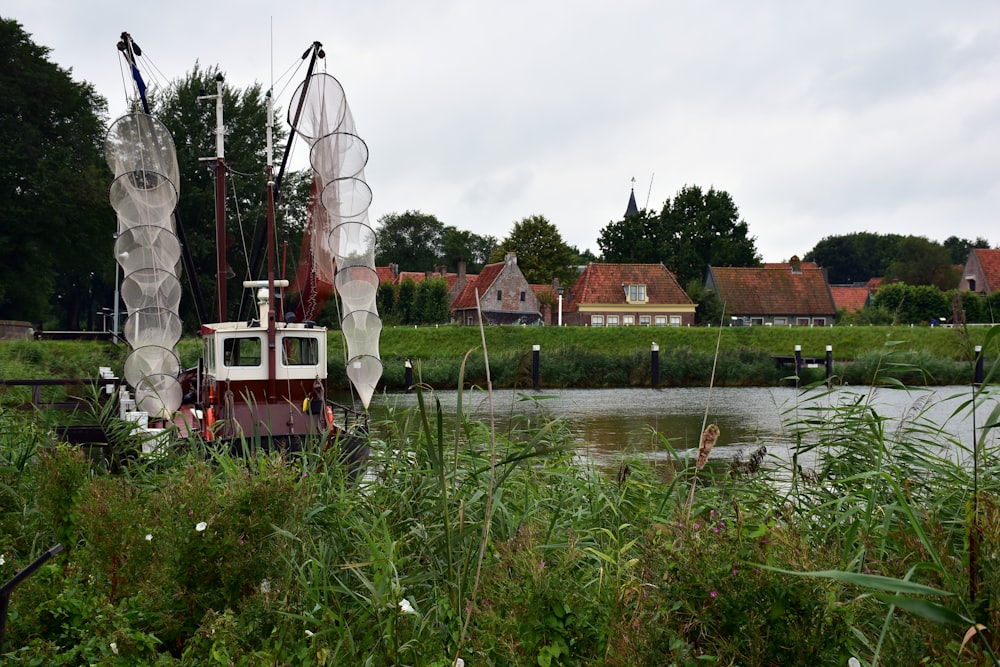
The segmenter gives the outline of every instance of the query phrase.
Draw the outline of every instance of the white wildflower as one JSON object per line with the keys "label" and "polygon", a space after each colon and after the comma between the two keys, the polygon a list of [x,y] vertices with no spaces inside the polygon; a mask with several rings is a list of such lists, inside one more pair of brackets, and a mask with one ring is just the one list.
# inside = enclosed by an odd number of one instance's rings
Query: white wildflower
{"label": "white wildflower", "polygon": [[417,613],[408,599],[404,598],[399,603],[399,609],[401,613],[410,614],[415,614]]}
{"label": "white wildflower", "polygon": [[148,541],[152,541],[153,537],[154,536],[150,533],[145,535],[145,540]]}
{"label": "white wildflower", "polygon": [[267,594],[271,592],[271,584],[268,579],[264,579],[260,584],[259,589],[262,594]]}
{"label": "white wildflower", "polygon": [[464,667],[465,665],[464,660],[461,658],[456,658],[455,663],[454,661],[453,667]]}
{"label": "white wildflower", "polygon": [[306,636],[309,637],[313,637],[314,635],[315,634],[311,631],[307,629],[305,631]]}
{"label": "white wildflower", "polygon": [[2,555],[0,555],[0,566],[4,565],[5,563],[5,557]]}
{"label": "white wildflower", "polygon": [[116,642],[111,642],[109,646],[113,654],[117,656],[118,654],[118,648]]}
{"label": "white wildflower", "polygon": [[196,531],[200,532],[204,531],[207,527],[207,523],[203,521],[196,524],[195,529]]}
{"label": "white wildflower", "polygon": [[860,662],[857,658],[852,656],[849,660],[848,662],[848,666],[851,667],[861,667],[861,663]]}

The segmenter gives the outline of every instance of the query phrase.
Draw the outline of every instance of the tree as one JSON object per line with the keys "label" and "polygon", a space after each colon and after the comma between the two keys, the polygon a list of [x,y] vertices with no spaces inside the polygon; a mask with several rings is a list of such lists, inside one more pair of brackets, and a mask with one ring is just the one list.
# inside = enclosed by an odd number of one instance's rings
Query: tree
{"label": "tree", "polygon": [[859,282],[866,282],[872,278],[886,276],[889,264],[897,254],[897,247],[903,236],[895,234],[882,235],[869,232],[859,232],[851,234],[825,237],[803,256],[803,260],[815,262],[825,268],[830,284],[847,284]]}
{"label": "tree", "polygon": [[711,188],[705,193],[699,186],[684,186],[672,200],[667,199],[659,215],[644,209],[618,222],[611,222],[601,230],[598,243],[604,261],[618,263],[662,263],[673,272],[681,284],[688,284],[692,280],[703,280],[708,266],[757,266],[761,260],[746,222],[739,219],[738,210],[729,193]]}
{"label": "tree", "polygon": [[600,232],[597,243],[602,255],[602,261],[610,263],[660,263],[662,259],[663,221],[661,217],[650,211],[644,209],[617,222],[610,222]]}
{"label": "tree", "polygon": [[500,246],[491,257],[491,262],[502,262],[507,253],[516,253],[518,267],[529,283],[546,284],[552,282],[553,278],[558,278],[561,285],[570,286],[576,280],[577,274],[574,263],[577,255],[563,240],[557,228],[543,216],[534,215],[524,218],[515,224],[510,234],[501,242]]}
{"label": "tree", "polygon": [[933,285],[942,290],[948,290],[958,284],[961,273],[952,260],[952,254],[943,246],[924,237],[906,236],[898,242],[895,255],[886,270],[885,279],[904,282],[909,285]]}
{"label": "tree", "polygon": [[977,237],[975,241],[957,237],[953,235],[947,238],[942,245],[949,251],[953,264],[960,265],[964,265],[967,261],[971,249],[976,248],[983,249],[987,249],[991,247],[988,241],[982,237]]}
{"label": "tree", "polygon": [[[497,239],[492,236],[480,236],[468,231],[459,230],[453,226],[445,226],[441,236],[442,261],[445,265],[452,269],[456,267],[458,261],[466,261],[467,269],[470,273],[478,273],[487,262],[497,246]],[[429,267],[423,267],[425,271]]]}
{"label": "tree", "polygon": [[672,271],[680,284],[686,284],[695,279],[703,280],[708,266],[754,266],[760,264],[761,259],[755,245],[755,237],[750,237],[747,223],[739,219],[738,210],[729,193],[711,188],[705,193],[697,186],[684,186],[671,201],[667,199],[661,212],[662,226],[660,242],[663,264]]}
{"label": "tree", "polygon": [[[197,98],[205,92],[216,92],[216,78],[223,75],[218,67],[202,68],[197,62],[192,71],[174,82],[162,97],[150,100],[153,112],[172,134],[176,148],[181,181],[177,209],[195,266],[196,278],[187,275],[193,289],[199,289],[206,304],[213,304],[216,285],[215,179],[213,171],[200,163],[201,158],[215,156],[215,105]],[[260,279],[259,267],[250,267],[254,246],[266,227],[266,182],[265,178],[267,113],[261,84],[253,84],[242,91],[223,83],[223,111],[227,130],[225,151],[228,168],[226,201],[227,219],[225,244],[228,264],[238,278],[227,283],[227,318],[233,316],[243,294],[242,279]],[[294,216],[276,216],[278,238],[287,238],[294,231],[293,248],[297,251],[303,220],[298,218],[305,209],[306,177],[290,175],[285,180],[292,186],[280,193],[282,210]],[[191,300],[181,300],[181,314],[189,328],[195,321]],[[275,127],[275,143],[280,145],[286,135],[282,127]]]}
{"label": "tree", "polygon": [[449,319],[449,298],[447,281],[440,277],[423,279],[417,286],[411,317],[411,322],[404,322],[415,324],[430,324],[447,323]]}
{"label": "tree", "polygon": [[19,319],[45,323],[54,317],[57,326],[74,329],[93,322],[95,307],[111,304],[113,265],[112,252],[115,215],[108,201],[109,174],[102,155],[107,103],[89,84],[74,82],[69,73],[48,60],[49,48],[36,45],[18,22],[0,18],[0,87],[4,91],[0,105],[0,319]]}
{"label": "tree", "polygon": [[377,265],[396,263],[401,271],[423,271],[432,269],[442,255],[442,236],[445,231],[444,225],[434,216],[415,210],[408,210],[402,214],[392,213],[384,215],[379,219],[376,234],[375,261]]}

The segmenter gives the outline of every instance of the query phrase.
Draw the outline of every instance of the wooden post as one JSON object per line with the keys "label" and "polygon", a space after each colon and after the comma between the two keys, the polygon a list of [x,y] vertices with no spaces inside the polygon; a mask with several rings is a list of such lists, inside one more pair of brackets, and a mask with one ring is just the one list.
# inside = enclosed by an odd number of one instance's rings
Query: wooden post
{"label": "wooden post", "polygon": [[405,364],[405,383],[407,391],[411,389],[413,385],[413,373],[412,364],[410,359],[406,359]]}
{"label": "wooden post", "polygon": [[536,391],[539,387],[539,371],[540,349],[540,345],[535,344],[532,348],[532,377],[533,387]]}
{"label": "wooden post", "polygon": [[983,383],[984,379],[984,358],[982,352],[982,346],[978,345],[975,348],[976,355],[975,374],[974,382],[977,384]]}
{"label": "wooden post", "polygon": [[827,344],[826,349],[826,357],[825,362],[827,386],[829,387],[831,383],[833,372],[833,359],[832,346]]}
{"label": "wooden post", "polygon": [[801,349],[801,345],[795,345],[794,352],[796,388],[799,388],[803,363]]}
{"label": "wooden post", "polygon": [[659,366],[659,345],[655,342],[651,342],[651,383],[653,388],[657,388],[659,384],[660,367]]}

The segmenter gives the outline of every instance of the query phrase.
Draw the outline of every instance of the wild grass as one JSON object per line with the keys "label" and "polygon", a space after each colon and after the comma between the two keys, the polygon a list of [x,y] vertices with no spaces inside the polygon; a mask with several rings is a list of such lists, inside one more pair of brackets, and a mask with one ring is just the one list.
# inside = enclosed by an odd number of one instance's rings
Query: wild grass
{"label": "wild grass", "polygon": [[[253,449],[240,458],[197,441],[155,458],[123,455],[117,470],[94,464],[81,451],[56,444],[40,423],[19,411],[0,410],[0,581],[58,541],[67,548],[14,591],[3,656],[7,664],[453,665],[664,665],[834,665],[997,664],[995,629],[1000,621],[1000,563],[994,555],[1000,535],[1000,465],[992,428],[1000,416],[990,386],[970,387],[962,411],[977,410],[975,445],[952,425],[929,422],[920,399],[902,416],[881,414],[877,394],[903,385],[887,378],[878,388],[818,384],[804,390],[786,415],[786,429],[799,443],[789,462],[767,457],[758,470],[675,461],[669,470],[623,456],[617,475],[605,475],[577,456],[560,419],[514,420],[504,431],[459,412],[449,419],[423,383],[418,408],[391,411],[372,428],[372,455],[365,477],[353,483],[334,457],[315,446],[287,456]],[[876,364],[876,375],[909,367],[890,346]],[[477,354],[456,369],[459,387]],[[669,437],[659,433],[658,446],[672,453]],[[130,451],[127,433],[118,448]]]}

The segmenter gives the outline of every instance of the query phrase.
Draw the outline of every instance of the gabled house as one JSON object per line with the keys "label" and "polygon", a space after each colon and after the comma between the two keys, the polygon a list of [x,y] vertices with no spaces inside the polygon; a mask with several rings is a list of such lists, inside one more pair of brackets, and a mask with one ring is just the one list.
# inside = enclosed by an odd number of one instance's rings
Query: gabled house
{"label": "gabled house", "polygon": [[672,273],[661,264],[619,264],[589,263],[567,295],[562,316],[564,324],[588,326],[689,326],[695,323],[695,305],[680,286]]}
{"label": "gabled house", "polygon": [[962,277],[958,287],[959,291],[970,291],[983,295],[987,295],[1000,290],[1000,250],[992,249],[972,248],[962,273]]}
{"label": "gabled house", "polygon": [[465,274],[464,263],[460,264],[457,279],[450,292],[455,295],[451,305],[452,318],[460,324],[474,325],[478,323],[476,295],[478,291],[484,324],[539,324],[542,320],[540,303],[534,291],[518,267],[515,253],[507,253],[503,262],[485,265],[478,275]]}
{"label": "gabled house", "polygon": [[771,263],[758,267],[709,267],[704,287],[716,294],[725,306],[725,317],[735,324],[787,326],[828,326],[834,323],[837,310],[825,273],[816,263],[800,261],[796,256],[789,263]]}
{"label": "gabled house", "polygon": [[871,305],[871,301],[881,282],[881,278],[872,278],[866,283],[858,283],[843,285],[829,285],[835,306],[838,311],[842,309],[848,313],[856,313]]}

